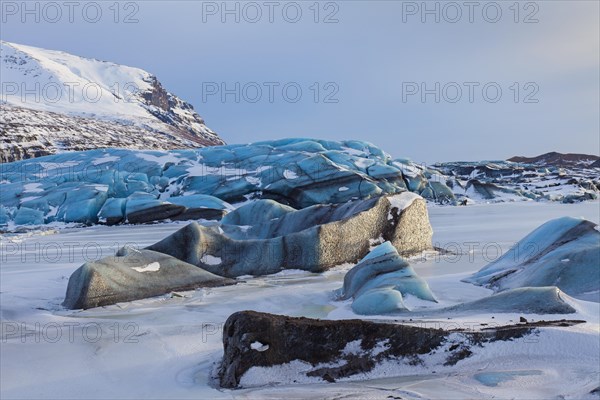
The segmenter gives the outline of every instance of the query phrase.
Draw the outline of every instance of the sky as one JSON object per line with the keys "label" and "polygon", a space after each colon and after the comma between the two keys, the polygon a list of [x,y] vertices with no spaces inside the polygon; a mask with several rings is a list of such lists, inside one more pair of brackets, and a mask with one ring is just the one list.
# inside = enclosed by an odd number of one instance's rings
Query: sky
{"label": "sky", "polygon": [[142,68],[156,75],[166,89],[193,104],[208,126],[229,143],[243,143],[287,137],[311,137],[337,140],[360,139],[376,144],[392,155],[427,163],[456,160],[496,160],[518,155],[532,156],[552,151],[600,154],[600,62],[599,1],[478,2],[398,1],[258,1],[254,2],[170,1],[25,2],[0,1],[0,38],[6,41],[57,50]]}

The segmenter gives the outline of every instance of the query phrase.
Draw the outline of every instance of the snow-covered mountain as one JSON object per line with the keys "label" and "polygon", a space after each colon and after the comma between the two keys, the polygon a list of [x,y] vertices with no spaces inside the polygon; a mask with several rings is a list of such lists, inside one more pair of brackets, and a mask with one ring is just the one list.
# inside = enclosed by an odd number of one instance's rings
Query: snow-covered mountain
{"label": "snow-covered mountain", "polygon": [[83,150],[108,147],[117,147],[142,149],[166,149],[199,147],[224,144],[223,140],[205,125],[203,119],[196,113],[191,105],[165,90],[155,76],[141,69],[76,56],[59,51],[48,50],[0,41],[0,78],[1,82],[0,115],[0,162],[6,162],[56,153],[65,150]]}

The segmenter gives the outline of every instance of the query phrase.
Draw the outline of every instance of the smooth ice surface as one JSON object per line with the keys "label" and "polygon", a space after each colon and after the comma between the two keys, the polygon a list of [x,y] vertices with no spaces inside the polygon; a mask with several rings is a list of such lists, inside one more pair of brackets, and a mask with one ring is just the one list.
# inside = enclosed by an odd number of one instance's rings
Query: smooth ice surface
{"label": "smooth ice surface", "polygon": [[[599,365],[600,309],[598,303],[578,301],[577,313],[565,315],[526,315],[527,320],[584,319],[586,323],[568,328],[553,328],[542,331],[535,342],[517,340],[506,346],[486,347],[486,353],[476,355],[468,367],[458,364],[448,371],[426,372],[410,366],[398,371],[390,364],[376,376],[367,376],[361,381],[264,386],[233,391],[214,389],[211,375],[222,354],[222,325],[233,312],[249,309],[273,313],[329,319],[357,318],[349,303],[331,299],[331,292],[340,287],[344,276],[353,265],[344,265],[323,274],[292,271],[256,278],[246,277],[237,286],[205,289],[82,311],[68,311],[60,307],[70,274],[86,261],[112,255],[128,242],[142,249],[186,225],[183,221],[146,226],[101,226],[52,231],[1,236],[0,289],[2,336],[0,343],[0,394],[3,399],[66,398],[140,398],[171,399],[298,398],[315,399],[344,397],[353,399],[398,397],[413,399],[515,398],[519,399],[582,398],[598,386]],[[504,254],[520,239],[546,221],[567,215],[584,218],[597,223],[600,219],[600,204],[596,202],[570,204],[525,202],[457,207],[430,207],[429,213],[437,246],[462,250],[459,254],[410,260],[415,271],[427,281],[442,307],[478,300],[493,294],[491,290],[460,281],[490,262],[495,246]],[[409,316],[361,316],[378,320],[392,320],[424,327],[452,329],[475,329],[519,321],[520,313],[502,314],[482,311],[466,315]],[[478,373],[496,374],[514,370],[541,371],[539,375],[519,376],[490,387],[473,378]],[[62,336],[56,341],[54,323],[61,327]],[[95,324],[101,328],[101,337],[96,341]],[[69,340],[69,324],[73,324],[73,341]]]}
{"label": "smooth ice surface", "polygon": [[495,387],[504,382],[510,381],[522,376],[542,375],[542,371],[536,370],[518,370],[516,371],[507,371],[484,373],[478,373],[474,375],[474,378],[483,384],[490,387]]}

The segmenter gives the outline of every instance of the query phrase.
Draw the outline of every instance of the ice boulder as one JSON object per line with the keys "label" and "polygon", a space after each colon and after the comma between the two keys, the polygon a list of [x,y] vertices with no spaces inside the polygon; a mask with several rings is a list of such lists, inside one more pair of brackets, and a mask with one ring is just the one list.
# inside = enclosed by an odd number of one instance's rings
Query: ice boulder
{"label": "ice boulder", "polygon": [[502,291],[514,288],[556,286],[568,295],[585,300],[600,301],[600,234],[595,223],[586,220],[569,217],[563,217],[546,222],[520,241],[508,252],[464,281]]}
{"label": "ice boulder", "polygon": [[[342,204],[317,205],[299,210],[280,208],[271,202],[255,204],[250,203],[236,210],[232,218],[227,218],[225,222],[252,223],[256,225],[232,225],[224,224],[218,227],[208,227],[192,223],[159,242],[148,247],[148,249],[164,253],[198,266],[219,275],[233,277],[244,275],[263,275],[275,273],[285,269],[299,269],[315,272],[322,272],[334,266],[349,262],[357,262],[369,252],[371,244],[375,241],[389,241],[402,254],[415,254],[432,248],[431,238],[432,232],[428,217],[425,201],[413,193],[404,192],[397,195],[352,201]],[[262,215],[254,214],[259,209],[263,211]],[[277,214],[279,218],[267,219]]]}
{"label": "ice boulder", "polygon": [[0,205],[0,226],[3,226],[8,225],[9,221],[11,220],[10,215],[10,210],[5,207]]}
{"label": "ice boulder", "polygon": [[44,213],[41,211],[33,209],[26,207],[19,208],[14,217],[15,224],[20,225],[40,225],[44,223]]}
{"label": "ice boulder", "polygon": [[342,289],[337,293],[341,299],[353,298],[352,309],[358,314],[368,315],[375,314],[383,314],[407,310],[403,301],[403,296],[411,295],[423,300],[437,302],[427,283],[417,275],[413,268],[399,255],[397,250],[389,241],[380,245],[374,249],[346,274]]}
{"label": "ice boulder", "polygon": [[568,314],[577,312],[574,307],[576,300],[567,295],[555,286],[551,287],[527,287],[507,290],[488,297],[442,309],[437,311],[443,314],[464,312],[483,313],[514,313],[537,314]]}
{"label": "ice boulder", "polygon": [[85,309],[156,296],[178,290],[190,290],[202,287],[208,287],[221,286],[235,283],[235,281],[212,274],[195,266],[164,254],[146,250],[139,251],[127,248],[122,250],[121,255],[104,258],[100,260],[86,263],[76,270],[70,277],[63,306],[70,309]]}

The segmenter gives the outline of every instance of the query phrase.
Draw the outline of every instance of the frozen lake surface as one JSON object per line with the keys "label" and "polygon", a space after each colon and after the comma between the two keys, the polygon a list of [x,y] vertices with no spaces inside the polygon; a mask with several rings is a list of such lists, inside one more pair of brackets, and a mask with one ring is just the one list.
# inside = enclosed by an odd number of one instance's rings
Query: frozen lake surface
{"label": "frozen lake surface", "polygon": [[[304,385],[275,385],[234,390],[216,390],[212,378],[215,367],[222,355],[221,326],[234,311],[252,310],[297,316],[334,319],[355,318],[348,302],[334,302],[332,292],[341,286],[344,275],[352,266],[344,265],[322,274],[292,271],[256,278],[248,278],[236,286],[205,289],[82,311],[65,310],[61,307],[70,274],[85,261],[112,255],[125,244],[143,247],[153,243],[182,227],[185,223],[166,224],[65,229],[53,234],[26,234],[1,237],[0,297],[2,329],[0,367],[1,398],[95,398],[188,398],[192,399],[271,398],[383,398],[394,396],[408,399],[431,398],[559,398],[579,398],[600,384],[600,345],[599,308],[597,303],[581,302],[578,314],[566,315],[527,316],[528,319],[585,319],[587,323],[568,328],[552,328],[535,343],[516,343],[523,357],[503,357],[500,349],[489,349],[493,357],[481,360],[477,370],[460,369],[460,362],[452,374],[423,374],[358,381]],[[417,273],[427,281],[443,307],[488,296],[492,291],[460,281],[506,251],[521,238],[546,221],[563,216],[583,217],[596,223],[600,222],[600,203],[595,201],[575,204],[521,202],[457,207],[432,206],[429,210],[435,245],[458,254],[434,255],[411,261]],[[477,328],[485,324],[518,321],[519,314],[446,316],[441,319],[415,319],[407,322],[423,326]],[[374,319],[403,319],[396,316]],[[554,347],[546,349],[545,340]]]}

